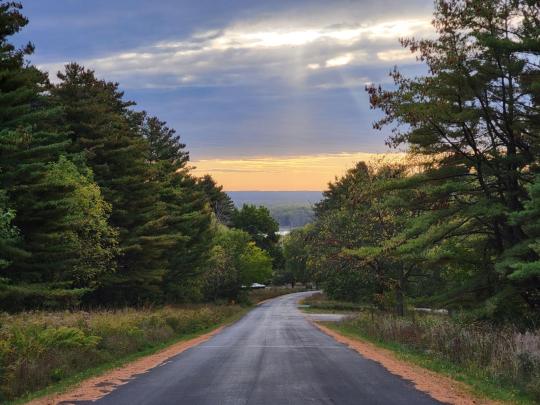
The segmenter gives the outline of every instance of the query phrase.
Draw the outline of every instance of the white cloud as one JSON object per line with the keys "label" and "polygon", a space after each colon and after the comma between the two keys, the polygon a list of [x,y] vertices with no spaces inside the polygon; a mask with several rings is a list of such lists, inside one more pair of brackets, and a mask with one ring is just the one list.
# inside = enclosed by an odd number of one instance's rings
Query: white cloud
{"label": "white cloud", "polygon": [[415,55],[411,53],[409,49],[393,49],[391,50],[383,51],[376,53],[379,60],[387,62],[394,62],[408,60],[415,60]]}
{"label": "white cloud", "polygon": [[352,54],[351,53],[347,53],[347,54],[342,55],[329,59],[325,62],[325,66],[328,67],[337,67],[344,66],[352,62],[354,58]]}
{"label": "white cloud", "polygon": [[[307,69],[318,75],[328,68],[337,69],[346,66],[384,65],[390,62],[409,60],[405,56],[407,51],[395,50],[398,37],[409,35],[422,36],[431,35],[430,18],[423,19],[399,19],[369,23],[327,23],[314,26],[307,23],[267,20],[238,24],[219,30],[211,30],[200,32],[179,40],[161,41],[151,45],[98,58],[80,61],[83,65],[96,70],[98,75],[121,82],[124,87],[175,87],[182,86],[248,84],[270,79],[283,79],[293,83],[306,83],[299,72]],[[56,62],[40,66],[53,74],[62,68],[63,63]]]}

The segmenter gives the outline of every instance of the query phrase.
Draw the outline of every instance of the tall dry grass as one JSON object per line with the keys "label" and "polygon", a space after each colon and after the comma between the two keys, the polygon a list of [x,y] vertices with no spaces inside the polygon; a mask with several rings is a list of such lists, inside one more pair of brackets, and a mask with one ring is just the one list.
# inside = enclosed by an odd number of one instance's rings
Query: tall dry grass
{"label": "tall dry grass", "polygon": [[511,327],[497,327],[484,324],[463,323],[447,317],[424,315],[411,318],[402,318],[383,313],[371,313],[363,312],[352,318],[344,321],[346,325],[358,329],[362,334],[383,342],[396,343],[418,352],[426,354],[430,357],[446,361],[486,378],[507,383],[533,395],[540,401],[540,331],[522,333]]}
{"label": "tall dry grass", "polygon": [[187,308],[166,307],[159,309],[135,309],[107,310],[91,312],[26,312],[13,315],[0,314],[0,403],[40,389],[74,374],[168,342],[185,335],[198,332],[222,322],[240,311],[239,306],[196,306]]}

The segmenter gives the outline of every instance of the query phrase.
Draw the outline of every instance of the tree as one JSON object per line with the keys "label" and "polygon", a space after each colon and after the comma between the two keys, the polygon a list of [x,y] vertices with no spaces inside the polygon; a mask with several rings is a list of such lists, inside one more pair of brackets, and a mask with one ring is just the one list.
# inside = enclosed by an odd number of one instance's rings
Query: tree
{"label": "tree", "polygon": [[[70,140],[66,131],[60,124],[62,110],[52,106],[45,91],[48,83],[46,75],[27,63],[24,59],[34,51],[32,44],[18,49],[8,42],[8,37],[16,33],[29,22],[20,12],[21,6],[16,3],[2,3],[0,7],[0,108],[0,188],[5,189],[12,209],[18,214],[14,217],[11,210],[6,211],[20,235],[19,253],[1,273],[10,282],[9,289],[4,288],[1,297],[4,308],[18,309],[30,306],[53,306],[77,303],[83,293],[94,287],[99,274],[114,269],[109,265],[111,255],[114,250],[114,233],[106,224],[108,213],[89,171],[82,160],[68,150]],[[84,252],[79,251],[82,245],[88,250]]]}
{"label": "tree", "polygon": [[295,283],[299,282],[304,284],[312,280],[307,265],[309,254],[307,239],[309,231],[309,227],[306,229],[302,228],[290,230],[292,231],[283,238],[283,254],[285,263],[282,271],[278,271],[276,275],[278,283],[289,283],[294,287]]}
{"label": "tree", "polygon": [[205,273],[205,295],[207,299],[214,300],[221,298],[237,301],[241,296],[242,286],[248,287],[255,282],[264,282],[272,276],[272,262],[268,253],[257,247],[246,232],[236,229],[231,229],[219,224],[216,229],[216,235],[212,252],[208,265],[208,269]]}
{"label": "tree", "polygon": [[394,184],[406,177],[407,169],[403,164],[385,164],[379,167],[369,166],[363,162],[359,163],[342,177],[336,180],[323,195],[323,199],[317,206],[317,219],[307,239],[310,241],[308,266],[314,269],[317,278],[331,297],[351,301],[361,301],[383,307],[394,306],[398,315],[404,315],[405,297],[408,293],[410,277],[417,274],[418,264],[405,255],[400,254],[392,243],[402,230],[406,218],[413,213],[402,204],[408,199],[395,189]]}
{"label": "tree", "polygon": [[198,185],[204,193],[218,221],[225,225],[231,225],[233,216],[235,211],[235,207],[233,202],[229,195],[223,191],[223,187],[218,185],[210,175],[205,175],[197,180]]}
{"label": "tree", "polygon": [[9,266],[14,257],[18,256],[21,252],[18,246],[20,243],[20,236],[17,228],[12,224],[15,217],[15,211],[9,207],[5,191],[0,190],[0,270],[1,270]]}
{"label": "tree", "polygon": [[123,94],[118,88],[118,84],[97,79],[92,71],[73,63],[65,66],[65,72],[58,72],[59,82],[50,87],[52,99],[64,112],[63,124],[71,131],[70,151],[82,154],[91,168],[107,202],[113,207],[109,222],[119,231],[119,247],[118,270],[106,278],[95,299],[120,302],[137,302],[160,299],[162,279],[166,271],[166,250],[171,247],[171,240],[160,234],[160,226],[164,219],[159,202],[159,186],[153,178],[153,167],[149,161],[151,155],[149,144],[140,131],[141,115],[133,112],[128,108],[134,104],[123,99]]}
{"label": "tree", "polygon": [[[540,9],[536,1],[514,1],[451,0],[436,2],[434,23],[438,36],[431,40],[405,39],[401,42],[426,63],[430,74],[423,77],[406,78],[396,69],[391,73],[397,89],[388,91],[376,86],[368,87],[372,107],[382,110],[385,115],[374,127],[396,124],[388,143],[395,146],[408,144],[411,152],[425,157],[425,171],[416,179],[424,210],[408,228],[407,238],[402,249],[413,249],[427,256],[443,251],[446,260],[458,259],[463,251],[474,251],[476,256],[483,258],[482,267],[476,269],[482,276],[481,282],[477,277],[474,287],[478,300],[490,299],[490,306],[506,306],[507,299],[496,300],[495,296],[506,297],[513,292],[534,311],[540,307],[540,280],[534,273],[527,279],[513,276],[515,267],[500,265],[507,252],[527,239],[523,225],[510,219],[513,213],[521,211],[528,198],[527,185],[531,183],[538,166],[538,119],[537,86],[532,78],[538,77],[538,21]],[[535,261],[536,252],[528,250],[527,254]]]}
{"label": "tree", "polygon": [[163,240],[169,240],[168,246],[166,269],[163,282],[163,288],[169,301],[191,301],[200,299],[200,292],[195,281],[203,270],[203,266],[209,255],[208,252],[211,246],[211,217],[205,194],[200,190],[197,180],[190,175],[187,166],[189,156],[175,131],[166,126],[166,123],[154,117],[149,117],[144,113],[142,117],[141,128],[144,138],[149,142],[149,155],[148,159],[151,163],[153,175],[152,179],[158,185],[159,199],[157,209],[161,223],[157,229]]}

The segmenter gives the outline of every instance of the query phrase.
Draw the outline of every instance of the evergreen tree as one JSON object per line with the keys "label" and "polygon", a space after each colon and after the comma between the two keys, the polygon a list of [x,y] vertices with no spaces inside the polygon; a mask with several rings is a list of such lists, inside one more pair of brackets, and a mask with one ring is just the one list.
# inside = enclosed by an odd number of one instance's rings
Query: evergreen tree
{"label": "evergreen tree", "polygon": [[64,109],[64,123],[71,132],[71,151],[83,154],[88,164],[93,170],[96,182],[100,187],[106,200],[112,207],[110,222],[118,230],[120,253],[117,272],[108,277],[96,298],[120,302],[140,302],[146,300],[159,299],[161,282],[166,270],[165,252],[172,244],[160,236],[159,187],[153,179],[153,169],[149,161],[150,149],[140,130],[141,116],[128,109],[134,103],[123,100],[123,94],[118,88],[118,84],[97,79],[92,71],[73,63],[66,66],[65,72],[58,72],[59,83],[50,88],[53,101]]}
{"label": "evergreen tree", "polygon": [[[34,51],[31,45],[18,49],[8,42],[8,37],[16,33],[27,24],[27,20],[20,12],[21,6],[16,3],[2,3],[0,10],[0,187],[6,190],[10,203],[17,214],[13,221],[22,239],[21,247],[26,253],[16,257],[2,273],[11,283],[12,291],[2,291],[2,302],[6,309],[36,305],[76,304],[82,294],[94,286],[99,275],[110,269],[110,253],[114,244],[114,234],[106,224],[107,210],[90,175],[81,159],[67,151],[70,142],[67,132],[60,126],[61,110],[51,106],[45,92],[47,84],[47,76],[25,62],[25,57]],[[91,212],[96,213],[94,217],[77,221]],[[56,169],[69,170],[65,177]],[[89,251],[80,252],[82,246]],[[92,265],[87,262],[91,256]]]}
{"label": "evergreen tree", "polygon": [[166,272],[164,279],[164,289],[169,300],[180,301],[196,300],[200,297],[200,293],[195,286],[194,280],[200,275],[204,263],[208,256],[211,245],[211,220],[210,211],[207,207],[206,197],[199,187],[196,181],[189,173],[187,166],[189,156],[175,131],[167,127],[165,122],[159,120],[155,117],[148,117],[144,113],[141,128],[144,138],[149,142],[149,158],[153,171],[153,181],[157,184],[159,192],[159,200],[157,211],[159,211],[159,226],[157,230],[163,241],[168,241]]}
{"label": "evergreen tree", "polygon": [[10,265],[13,258],[18,256],[21,252],[18,247],[20,240],[20,236],[17,228],[12,224],[15,217],[15,211],[9,207],[6,195],[4,190],[0,190],[0,271]]}
{"label": "evergreen tree", "polygon": [[[387,91],[373,86],[368,88],[372,106],[383,110],[385,117],[376,124],[377,128],[393,123],[397,125],[389,143],[393,145],[409,144],[411,152],[426,156],[426,171],[416,178],[418,191],[423,197],[424,214],[417,217],[408,229],[406,245],[425,256],[437,255],[442,259],[459,261],[464,251],[473,252],[475,256],[483,258],[483,265],[476,269],[483,279],[468,290],[475,291],[479,300],[490,298],[487,309],[492,317],[499,311],[508,311],[501,317],[514,316],[508,310],[508,296],[517,296],[533,310],[540,308],[540,279],[533,274],[527,279],[513,276],[514,267],[503,265],[506,252],[521,244],[527,237],[522,224],[510,220],[513,213],[521,211],[528,198],[527,186],[533,179],[538,166],[538,105],[534,97],[538,89],[533,78],[538,77],[538,31],[533,22],[538,21],[540,10],[536,1],[514,1],[451,0],[437,2],[434,23],[439,37],[432,40],[403,39],[403,45],[418,53],[420,59],[427,64],[430,74],[424,77],[406,78],[396,70],[392,74],[397,90]],[[532,250],[527,255],[537,256]]]}
{"label": "evergreen tree", "polygon": [[223,191],[223,187],[218,185],[210,175],[206,175],[196,181],[197,183],[204,193],[212,209],[217,220],[224,225],[231,225],[235,209],[234,203],[228,194]]}

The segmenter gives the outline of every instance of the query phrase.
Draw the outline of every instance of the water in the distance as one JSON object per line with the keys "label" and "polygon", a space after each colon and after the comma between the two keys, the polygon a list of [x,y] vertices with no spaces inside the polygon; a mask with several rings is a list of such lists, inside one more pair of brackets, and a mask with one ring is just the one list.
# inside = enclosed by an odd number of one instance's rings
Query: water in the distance
{"label": "water in the distance", "polygon": [[233,191],[228,193],[238,208],[245,204],[261,205],[268,208],[272,217],[280,224],[279,235],[286,235],[293,229],[301,227],[312,221],[313,217],[313,213],[312,206],[322,198],[322,193],[317,191]]}

